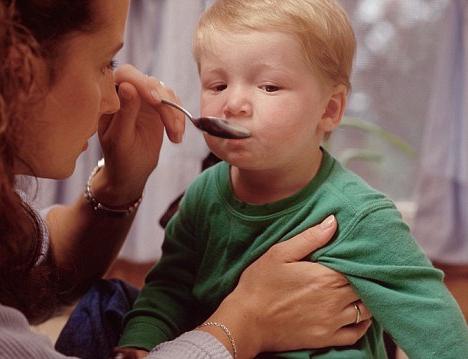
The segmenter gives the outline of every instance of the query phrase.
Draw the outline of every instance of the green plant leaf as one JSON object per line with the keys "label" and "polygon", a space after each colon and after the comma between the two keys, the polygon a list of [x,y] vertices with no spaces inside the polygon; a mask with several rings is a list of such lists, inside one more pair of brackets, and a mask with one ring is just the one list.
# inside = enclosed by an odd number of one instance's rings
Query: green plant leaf
{"label": "green plant leaf", "polygon": [[352,160],[362,160],[376,162],[381,162],[383,157],[383,156],[374,151],[370,150],[362,149],[349,148],[349,149],[344,150],[336,157],[345,167]]}
{"label": "green plant leaf", "polygon": [[379,126],[375,124],[358,118],[348,117],[345,116],[341,122],[340,127],[348,127],[358,129],[378,136],[394,146],[410,157],[416,157],[416,152],[412,146],[399,137],[386,130]]}

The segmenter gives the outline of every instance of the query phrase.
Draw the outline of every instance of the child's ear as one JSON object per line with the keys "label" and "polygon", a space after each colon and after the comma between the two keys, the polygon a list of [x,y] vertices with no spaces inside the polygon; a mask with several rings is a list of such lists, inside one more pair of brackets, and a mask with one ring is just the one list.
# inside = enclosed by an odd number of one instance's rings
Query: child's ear
{"label": "child's ear", "polygon": [[347,100],[347,87],[341,83],[333,88],[330,96],[326,105],[325,110],[320,121],[319,127],[326,133],[330,132],[337,128],[341,121],[345,108]]}

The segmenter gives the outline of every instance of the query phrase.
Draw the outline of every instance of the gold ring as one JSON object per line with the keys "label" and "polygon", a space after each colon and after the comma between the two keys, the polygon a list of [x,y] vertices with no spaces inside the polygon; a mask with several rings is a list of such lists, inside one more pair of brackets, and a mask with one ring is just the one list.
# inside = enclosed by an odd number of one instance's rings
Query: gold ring
{"label": "gold ring", "polygon": [[353,303],[354,307],[356,311],[356,315],[355,319],[354,324],[359,324],[359,323],[361,319],[361,312],[358,305],[355,303]]}

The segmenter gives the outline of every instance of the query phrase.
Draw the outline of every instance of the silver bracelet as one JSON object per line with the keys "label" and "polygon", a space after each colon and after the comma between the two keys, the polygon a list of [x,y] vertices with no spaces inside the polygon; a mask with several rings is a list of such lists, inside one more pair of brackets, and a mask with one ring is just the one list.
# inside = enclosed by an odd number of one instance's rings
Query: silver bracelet
{"label": "silver bracelet", "polygon": [[208,326],[212,326],[217,327],[223,330],[223,331],[226,335],[231,345],[233,353],[233,358],[236,359],[237,357],[237,349],[234,338],[231,333],[230,331],[224,324],[217,322],[208,321],[198,326],[199,328]]}
{"label": "silver bracelet", "polygon": [[112,216],[128,216],[135,212],[141,203],[143,198],[143,194],[134,202],[126,208],[120,209],[113,208],[105,205],[98,201],[95,197],[91,190],[91,185],[92,181],[95,176],[104,166],[104,158],[100,159],[97,165],[92,171],[89,177],[85,188],[84,195],[85,199],[89,202],[93,210],[96,212]]}

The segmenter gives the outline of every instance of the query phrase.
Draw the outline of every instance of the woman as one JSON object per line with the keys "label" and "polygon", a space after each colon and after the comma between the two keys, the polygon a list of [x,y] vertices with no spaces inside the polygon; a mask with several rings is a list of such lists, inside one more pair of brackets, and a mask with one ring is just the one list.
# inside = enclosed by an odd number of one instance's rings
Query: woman
{"label": "woman", "polygon": [[[157,164],[164,128],[172,142],[181,142],[185,118],[159,102],[161,98],[177,99],[174,93],[154,78],[148,78],[129,65],[113,70],[113,56],[121,48],[129,0],[72,1],[60,0],[0,0],[0,54],[1,58],[0,111],[0,288],[0,357],[64,358],[51,345],[29,331],[25,317],[33,324],[46,319],[64,303],[74,300],[84,293],[93,281],[104,273],[119,251],[131,224],[147,179]],[[224,327],[205,325],[160,348],[150,356],[157,358],[189,358],[204,353],[206,358],[229,358],[233,354],[233,340],[241,352],[256,353],[266,351],[351,344],[361,337],[368,327],[370,315],[354,294],[342,276],[317,264],[297,261],[330,239],[336,228],[335,220],[315,227],[291,240],[277,245],[260,258],[244,272],[237,287],[206,322],[224,323]],[[15,190],[15,174],[61,179],[72,174],[77,156],[87,148],[87,141],[97,130],[106,162],[92,173],[84,196],[70,206],[56,207],[49,212],[44,223]],[[299,321],[308,331],[293,337],[289,335]]]}

